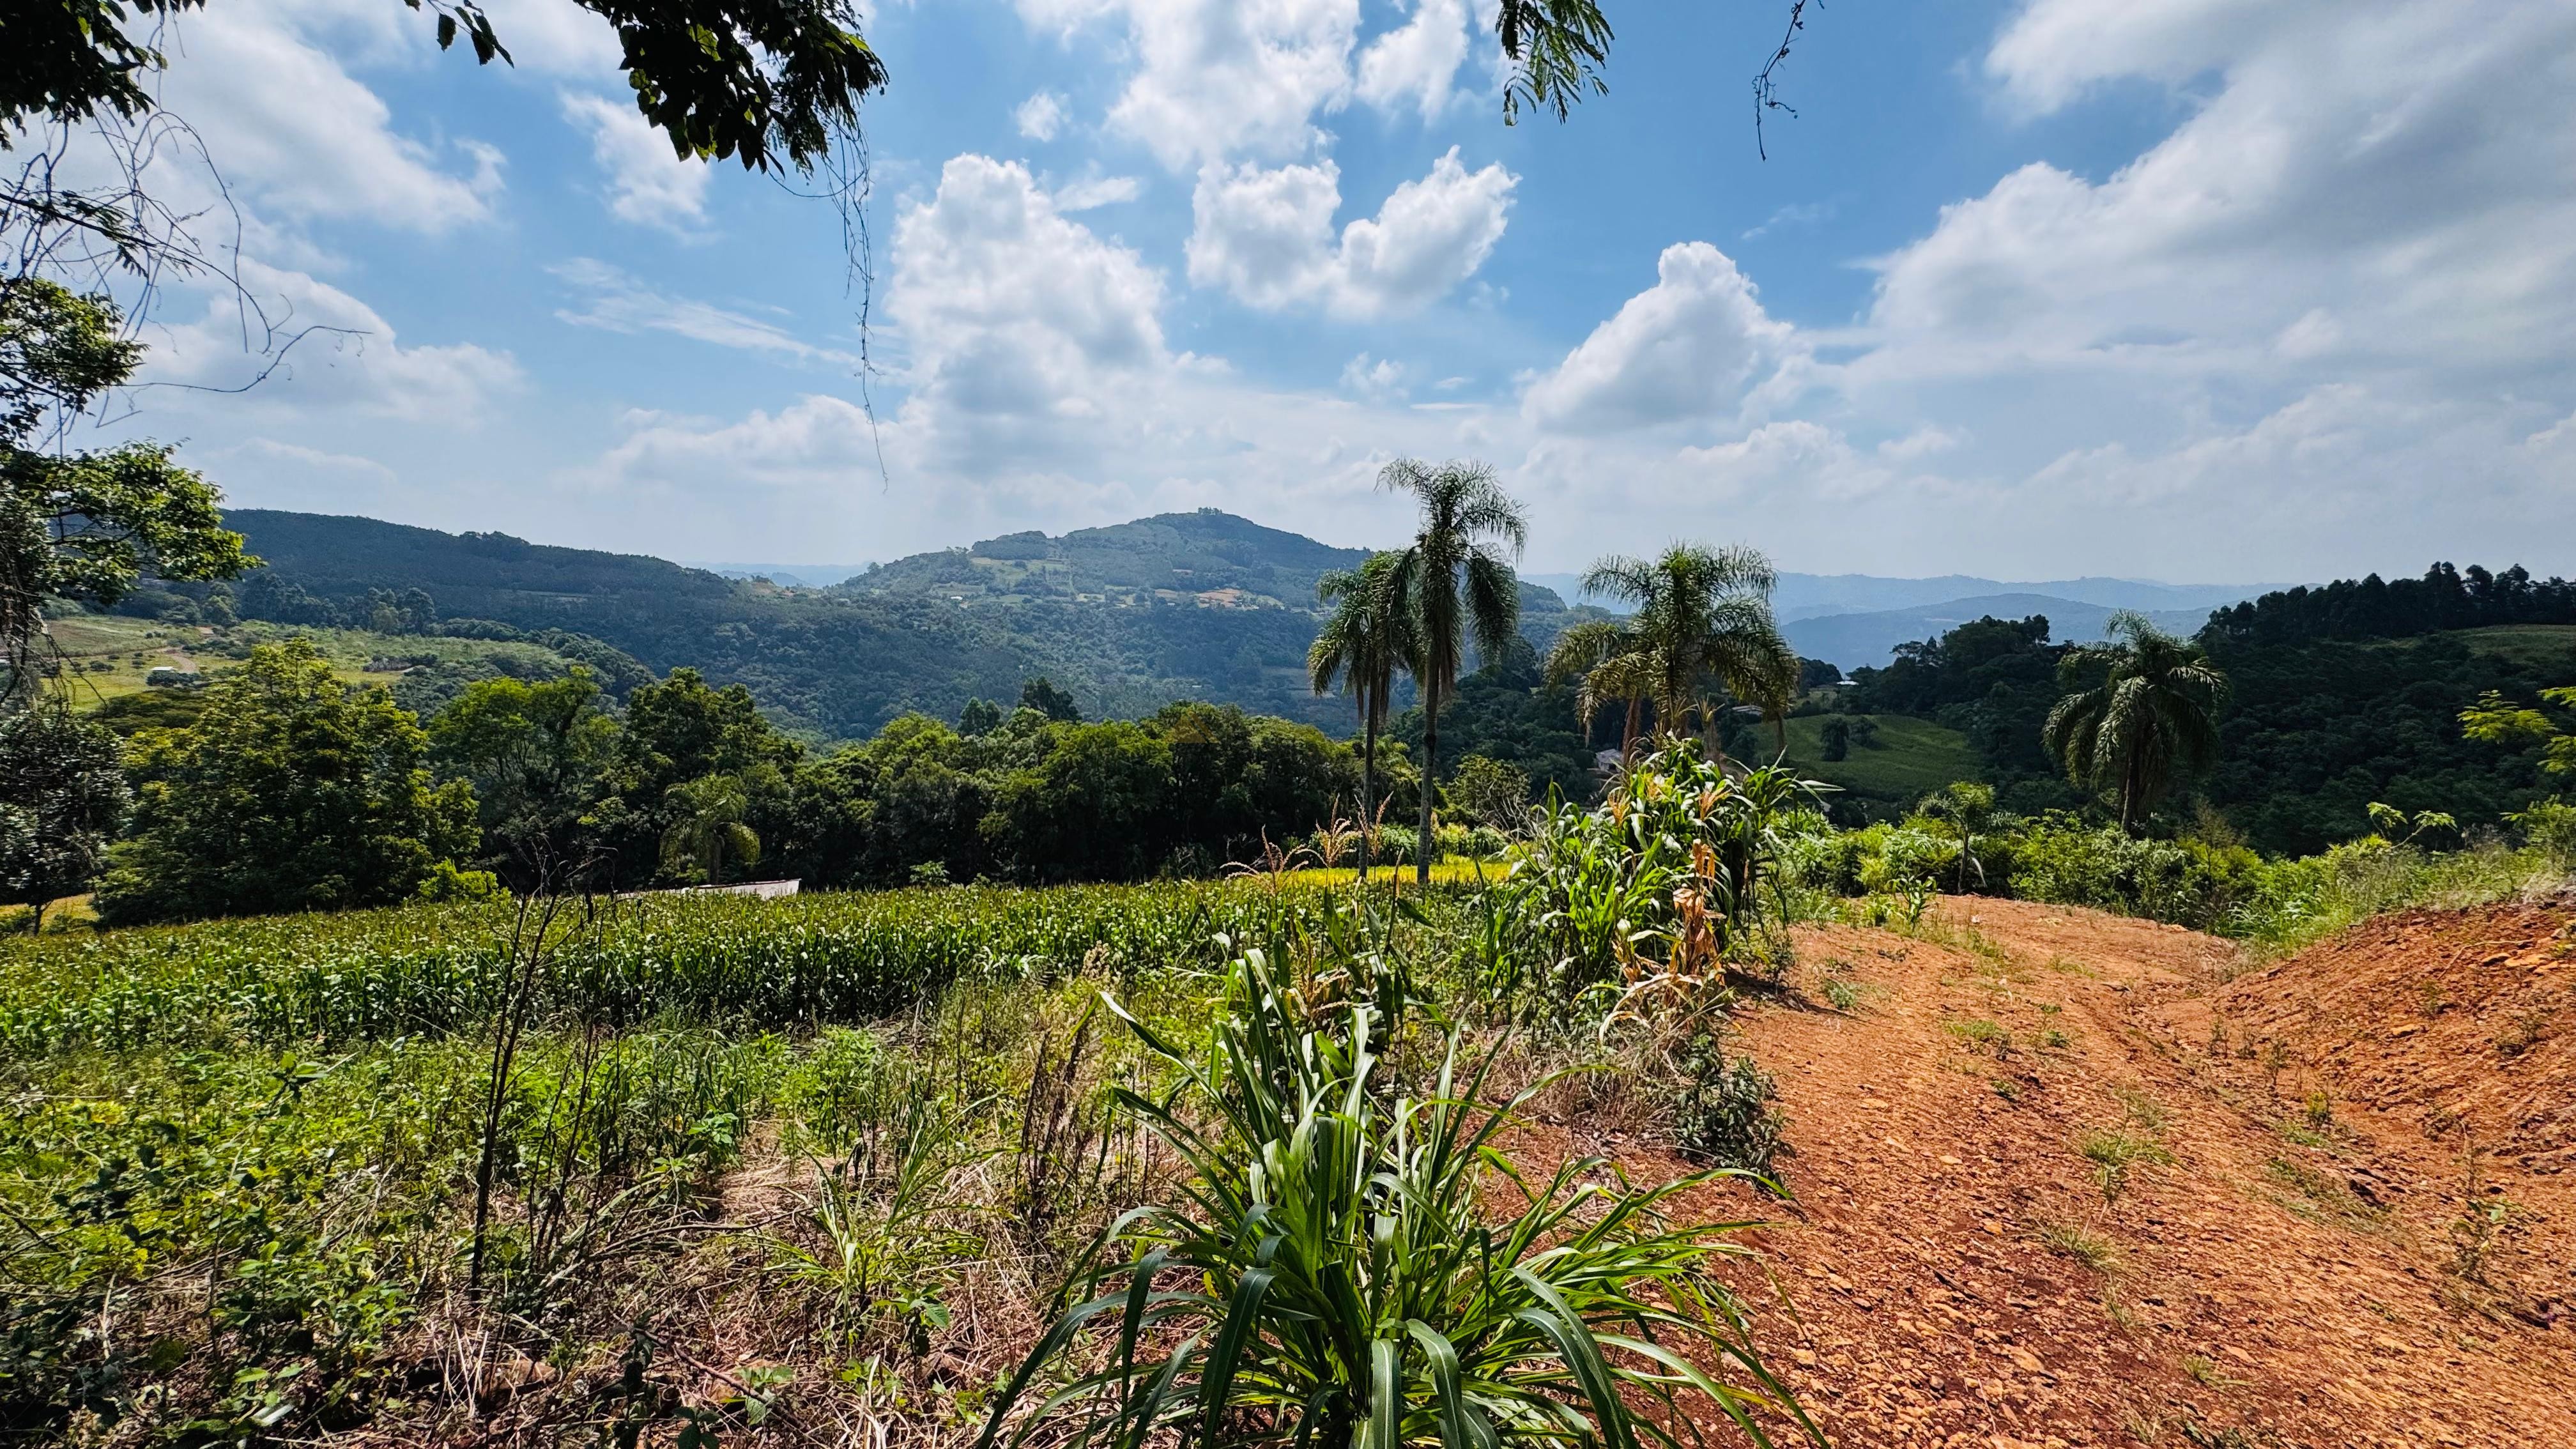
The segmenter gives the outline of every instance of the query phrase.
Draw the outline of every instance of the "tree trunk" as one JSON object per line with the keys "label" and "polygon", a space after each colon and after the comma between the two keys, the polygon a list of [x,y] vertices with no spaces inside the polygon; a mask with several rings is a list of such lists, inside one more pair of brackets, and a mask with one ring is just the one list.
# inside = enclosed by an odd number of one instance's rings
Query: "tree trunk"
{"label": "tree trunk", "polygon": [[1360,804],[1360,831],[1357,872],[1359,881],[1364,887],[1368,880],[1370,865],[1370,841],[1374,825],[1373,804],[1375,789],[1375,756],[1379,724],[1374,711],[1364,711],[1363,773]]}
{"label": "tree trunk", "polygon": [[1425,690],[1425,746],[1422,772],[1417,853],[1417,883],[1427,888],[1431,875],[1431,851],[1434,844],[1433,804],[1436,787],[1437,737],[1437,716],[1441,701],[1437,690]]}
{"label": "tree trunk", "polygon": [[1633,752],[1640,728],[1640,719],[1643,702],[1641,696],[1631,695],[1627,702],[1622,741],[1622,754],[1623,762],[1633,757]]}

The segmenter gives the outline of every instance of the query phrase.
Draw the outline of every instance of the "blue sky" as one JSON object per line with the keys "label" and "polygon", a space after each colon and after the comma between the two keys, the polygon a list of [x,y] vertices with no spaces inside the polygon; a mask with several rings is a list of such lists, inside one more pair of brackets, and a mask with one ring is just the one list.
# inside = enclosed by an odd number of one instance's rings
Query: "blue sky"
{"label": "blue sky", "polygon": [[[975,0],[881,6],[866,21],[895,78],[868,109],[874,376],[861,391],[859,332],[836,209],[735,169],[676,162],[631,112],[606,27],[557,0],[491,5],[516,66],[480,68],[428,45],[426,21],[390,0],[275,0],[190,14],[164,96],[197,130],[241,213],[245,279],[268,317],[324,326],[248,394],[144,388],[120,430],[173,438],[240,504],[343,512],[694,559],[842,562],[1210,504],[1346,544],[1391,540],[1405,519],[1369,480],[1394,455],[1483,458],[1530,504],[1536,571],[1684,537],[1756,543],[1796,570],[2237,580],[2418,569],[2435,556],[2576,572],[2576,117],[2576,9],[2560,1],[2328,0],[1843,0],[1814,12],[1760,160],[1746,85],[1780,31],[1778,0],[1615,4],[1611,90],[1559,123],[1500,124],[1490,30],[1479,0]],[[157,380],[222,386],[265,364],[227,295],[177,289],[151,329]]]}

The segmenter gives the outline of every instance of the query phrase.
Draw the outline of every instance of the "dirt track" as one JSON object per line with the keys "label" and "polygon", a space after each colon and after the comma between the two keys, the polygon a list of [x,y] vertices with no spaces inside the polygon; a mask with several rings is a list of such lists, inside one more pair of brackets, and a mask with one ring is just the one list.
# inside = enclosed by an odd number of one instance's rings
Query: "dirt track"
{"label": "dirt track", "polygon": [[[2576,1174],[2568,1174],[2569,1052],[2548,1005],[2576,976],[2543,946],[2576,912],[2504,912],[2354,933],[2383,944],[2376,978],[2356,983],[2349,940],[2247,976],[2231,944],[2150,923],[2008,901],[1948,900],[1924,939],[1844,927],[1804,934],[1794,997],[1743,1014],[1747,1045],[1777,1078],[1798,1154],[1785,1165],[1799,1213],[1765,1238],[1790,1309],[1765,1313],[1760,1334],[1837,1445],[2576,1445]],[[2416,963],[2430,943],[2494,983],[2518,950],[2538,985],[2445,988],[2463,1023],[2433,1032],[2354,1028],[2430,1000]],[[2483,1023],[2498,1016],[2539,1038],[2508,1054]],[[1829,976],[1859,993],[1849,1012],[1830,1007]],[[2128,1164],[2111,1184],[2084,1146]],[[2478,933],[2510,938],[2501,957]]]}

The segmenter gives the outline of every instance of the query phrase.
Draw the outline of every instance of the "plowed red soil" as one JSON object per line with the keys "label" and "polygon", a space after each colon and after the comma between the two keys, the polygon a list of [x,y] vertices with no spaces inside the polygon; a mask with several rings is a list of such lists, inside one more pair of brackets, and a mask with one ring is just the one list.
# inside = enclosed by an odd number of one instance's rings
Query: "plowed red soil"
{"label": "plowed red soil", "polygon": [[[1777,1077],[1796,1152],[1782,1167],[1796,1201],[1762,1237],[1780,1290],[1757,1333],[1834,1441],[1843,1445],[2576,1446],[2576,1143],[2576,964],[2563,949],[2576,908],[2510,908],[2382,919],[2286,962],[2251,972],[2231,943],[2149,923],[2027,903],[1953,899],[1918,937],[1846,927],[1804,933],[1791,995],[1743,1013],[1744,1045]],[[2111,1183],[2086,1147],[2132,1159]],[[1830,979],[1859,994],[1849,1011],[1831,1007]]]}

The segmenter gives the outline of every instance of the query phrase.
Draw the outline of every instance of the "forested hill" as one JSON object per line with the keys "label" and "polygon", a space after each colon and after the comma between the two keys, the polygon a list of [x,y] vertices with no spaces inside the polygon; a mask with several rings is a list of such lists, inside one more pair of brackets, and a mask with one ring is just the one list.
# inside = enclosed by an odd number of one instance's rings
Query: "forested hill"
{"label": "forested hill", "polygon": [[[840,586],[843,592],[884,596],[931,595],[974,604],[1014,604],[1050,599],[1133,605],[1149,602],[1200,602],[1215,607],[1312,609],[1317,581],[1327,571],[1354,567],[1368,556],[1364,549],[1338,548],[1213,509],[1170,514],[1053,537],[1034,531],[1002,536],[964,548],[916,555],[873,567]],[[1542,613],[1557,607],[1556,595],[1547,592]]]}
{"label": "forested hill", "polygon": [[415,588],[431,593],[442,616],[506,619],[533,609],[558,611],[558,624],[581,612],[602,613],[604,606],[645,600],[717,602],[737,593],[730,580],[648,556],[534,544],[499,532],[469,532],[460,535],[366,518],[238,508],[225,513],[226,525],[244,534],[251,548],[268,566],[242,587],[255,603],[264,592],[290,586],[331,601],[365,597],[372,588],[393,591]]}
{"label": "forested hill", "polygon": [[[331,623],[384,594],[425,593],[442,628],[474,618],[526,629],[562,628],[605,640],[659,671],[692,665],[717,682],[743,682],[781,723],[822,738],[860,738],[909,709],[953,720],[972,697],[1014,701],[1024,678],[1043,674],[1067,688],[1092,716],[1142,716],[1176,699],[1211,699],[1288,717],[1339,725],[1345,706],[1312,696],[1304,670],[1317,576],[1364,556],[1216,511],[1169,515],[1052,538],[1031,532],[882,565],[836,589],[810,590],[734,581],[655,558],[540,545],[496,533],[451,534],[368,519],[246,509],[226,515],[268,566],[234,587],[244,614],[290,622]],[[1555,593],[1525,585],[1525,631],[1543,643],[1571,616]]]}
{"label": "forested hill", "polygon": [[[2305,854],[2364,833],[2371,802],[2450,813],[2467,829],[2490,828],[2566,783],[2541,771],[2537,746],[2504,746],[2465,739],[2459,715],[2489,690],[2530,705],[2543,687],[2576,683],[2576,583],[2438,562],[2418,578],[2344,580],[2272,593],[2213,613],[2196,638],[2229,680],[2217,767],[2191,788],[2255,845],[2278,853]],[[2023,810],[2077,802],[2040,746],[2041,723],[2062,691],[2057,669],[2067,646],[2051,641],[2053,619],[1980,619],[1902,649],[1889,667],[1856,671],[1857,686],[1836,704],[1852,713],[1910,715],[1954,730],[2010,803]]]}

